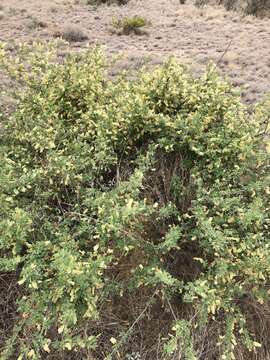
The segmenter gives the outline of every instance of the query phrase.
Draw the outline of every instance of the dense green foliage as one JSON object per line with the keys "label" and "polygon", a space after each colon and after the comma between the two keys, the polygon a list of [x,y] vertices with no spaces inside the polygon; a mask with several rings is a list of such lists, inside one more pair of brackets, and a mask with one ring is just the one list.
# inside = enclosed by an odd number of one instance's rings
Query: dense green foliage
{"label": "dense green foliage", "polygon": [[[103,57],[99,50],[67,58],[63,63],[52,61],[50,52],[46,53],[38,47],[30,52],[23,46],[17,58],[12,58],[2,46],[0,57],[1,68],[18,83],[23,91],[12,94],[16,99],[11,113],[6,111],[3,103],[0,139],[0,240],[0,271],[17,273],[22,296],[18,299],[18,315],[14,324],[14,331],[3,348],[1,359],[11,359],[13,351],[20,358],[40,359],[55,351],[80,351],[84,354],[97,354],[105,327],[98,333],[92,330],[104,311],[131,294],[135,296],[141,289],[150,295],[146,308],[154,306],[169,307],[175,316],[172,325],[174,335],[167,334],[162,357],[172,359],[179,351],[185,359],[199,359],[198,350],[192,340],[192,332],[214,321],[221,329],[215,340],[215,351],[221,359],[235,359],[239,345],[252,350],[260,346],[250,334],[243,300],[248,298],[258,304],[267,303],[269,299],[270,258],[269,237],[269,155],[258,119],[265,112],[259,108],[256,117],[249,116],[234,89],[211,66],[201,78],[194,79],[186,69],[172,60],[151,72],[141,71],[133,81],[123,75],[109,81]],[[122,334],[114,333],[110,340],[113,355],[124,345]],[[178,317],[177,306],[185,305],[194,310],[192,318]],[[127,338],[137,323],[128,319],[126,326]]]}

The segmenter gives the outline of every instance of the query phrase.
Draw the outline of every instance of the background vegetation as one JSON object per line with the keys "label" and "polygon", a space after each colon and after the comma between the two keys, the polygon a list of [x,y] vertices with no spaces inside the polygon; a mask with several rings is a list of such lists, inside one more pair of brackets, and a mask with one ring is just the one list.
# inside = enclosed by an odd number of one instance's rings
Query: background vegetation
{"label": "background vegetation", "polygon": [[112,4],[123,5],[127,4],[129,0],[87,0],[87,4],[92,5],[97,5],[106,4],[110,5]]}
{"label": "background vegetation", "polygon": [[[262,16],[269,16],[270,14],[270,4],[268,0],[216,0],[218,1],[214,1],[215,2],[220,5],[220,4],[224,5],[227,10],[239,10],[249,15]],[[201,6],[205,4],[213,2],[213,1],[209,0],[195,0],[195,4],[198,6]]]}
{"label": "background vegetation", "polygon": [[144,17],[135,15],[136,16],[129,17],[117,18],[113,18],[112,23],[113,26],[116,30],[119,35],[128,35],[132,34],[141,35],[146,33],[145,28],[145,27],[150,25],[150,22],[148,21]]}
{"label": "background vegetation", "polygon": [[270,260],[269,237],[269,144],[267,139],[269,108],[267,102],[256,105],[253,111],[244,107],[237,92],[211,67],[199,78],[195,78],[173,59],[151,72],[143,70],[132,79],[124,74],[111,81],[106,74],[107,66],[100,50],[67,57],[62,63],[55,61],[54,52],[41,47],[29,48],[23,45],[15,59],[2,45],[0,52],[1,69],[24,91],[9,92],[9,110],[2,103],[0,143],[0,232],[1,276],[8,276],[14,288],[12,299],[3,296],[5,309],[14,309],[10,318],[13,327],[1,332],[1,359],[51,359],[55,358],[122,359],[266,359],[269,354],[269,290]]}

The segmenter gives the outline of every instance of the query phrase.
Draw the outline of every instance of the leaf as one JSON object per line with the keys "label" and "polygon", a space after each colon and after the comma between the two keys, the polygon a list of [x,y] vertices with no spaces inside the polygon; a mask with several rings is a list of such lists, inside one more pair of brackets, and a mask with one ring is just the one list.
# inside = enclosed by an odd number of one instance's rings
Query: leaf
{"label": "leaf", "polygon": [[255,341],[253,341],[254,348],[255,347],[259,348],[263,346],[259,343]]}
{"label": "leaf", "polygon": [[58,330],[58,334],[62,334],[65,328],[65,326],[63,325],[59,327]]}
{"label": "leaf", "polygon": [[44,352],[45,351],[48,353],[50,353],[50,349],[47,343],[43,345]]}
{"label": "leaf", "polygon": [[110,341],[114,346],[117,342],[117,341],[114,337],[112,337],[111,336]]}
{"label": "leaf", "polygon": [[72,344],[70,343],[65,343],[65,348],[70,351],[72,350]]}

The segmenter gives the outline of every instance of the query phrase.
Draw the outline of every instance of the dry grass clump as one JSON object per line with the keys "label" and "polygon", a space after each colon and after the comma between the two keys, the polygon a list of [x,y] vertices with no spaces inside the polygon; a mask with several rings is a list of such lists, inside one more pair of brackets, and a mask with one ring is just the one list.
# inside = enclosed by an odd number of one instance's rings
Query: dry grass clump
{"label": "dry grass clump", "polygon": [[87,34],[79,27],[75,26],[68,26],[60,30],[55,31],[54,36],[54,37],[61,38],[69,42],[81,42],[87,40],[88,38]]}
{"label": "dry grass clump", "polygon": [[182,7],[180,7],[177,13],[177,17],[189,18],[194,20],[198,19],[202,19],[209,21],[216,21],[216,20],[220,21],[226,19],[224,18],[229,18],[229,14],[222,7],[218,6],[212,6],[208,5],[202,6],[198,5],[194,8],[195,7],[191,4],[187,4],[186,6]]}
{"label": "dry grass clump", "polygon": [[30,21],[28,25],[28,28],[31,29],[37,29],[46,28],[48,26],[46,22],[42,20],[35,17],[31,17]]}
{"label": "dry grass clump", "polygon": [[87,0],[87,4],[90,5],[100,5],[105,4],[110,5],[114,4],[119,5],[125,5],[130,1],[128,0]]}

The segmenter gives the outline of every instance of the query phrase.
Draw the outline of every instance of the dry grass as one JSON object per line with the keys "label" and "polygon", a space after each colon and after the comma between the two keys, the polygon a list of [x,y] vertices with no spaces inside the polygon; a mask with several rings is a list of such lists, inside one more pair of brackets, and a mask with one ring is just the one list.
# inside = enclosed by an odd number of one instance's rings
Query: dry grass
{"label": "dry grass", "polygon": [[62,38],[63,39],[69,42],[82,42],[88,39],[88,37],[86,33],[80,27],[76,26],[68,26],[60,30],[55,31],[54,33],[54,37]]}
{"label": "dry grass", "polygon": [[20,292],[16,276],[12,275],[8,273],[0,273],[0,295],[1,293],[0,300],[0,353],[5,343],[5,342],[9,337],[12,333],[13,327],[16,321],[17,316],[16,309],[16,301],[19,296]]}
{"label": "dry grass", "polygon": [[31,17],[28,25],[29,29],[40,29],[45,28],[49,25],[44,21],[35,17]]}

